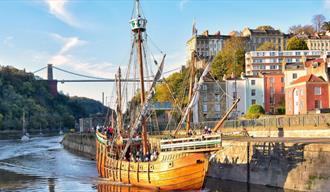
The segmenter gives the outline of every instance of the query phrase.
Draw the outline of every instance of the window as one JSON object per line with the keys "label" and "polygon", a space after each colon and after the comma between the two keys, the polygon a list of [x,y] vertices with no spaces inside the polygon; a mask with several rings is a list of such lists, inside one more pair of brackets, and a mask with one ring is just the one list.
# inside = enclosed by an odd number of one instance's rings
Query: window
{"label": "window", "polygon": [[220,100],[220,95],[215,95],[215,101],[219,102]]}
{"label": "window", "polygon": [[275,88],[273,87],[271,87],[270,90],[271,95],[275,94]]}
{"label": "window", "polygon": [[251,80],[251,85],[255,85],[256,81],[255,83],[255,80]]}
{"label": "window", "polygon": [[251,96],[255,96],[256,94],[256,90],[255,89],[251,89]]}
{"label": "window", "polygon": [[270,77],[269,82],[270,80],[270,84],[274,84],[275,80],[274,81],[274,77]]}
{"label": "window", "polygon": [[281,82],[284,83],[284,77],[281,77]]}
{"label": "window", "polygon": [[220,104],[215,104],[215,110],[216,112],[220,112],[220,107],[221,109]]}
{"label": "window", "polygon": [[206,102],[207,100],[207,95],[203,96],[203,101]]}
{"label": "window", "polygon": [[256,104],[256,100],[254,99],[252,99],[251,102],[252,106],[254,104]]}
{"label": "window", "polygon": [[284,87],[281,87],[281,93],[284,94],[285,92],[285,91]]}
{"label": "window", "polygon": [[297,77],[297,73],[293,73],[292,76],[293,79],[296,79]]}
{"label": "window", "polygon": [[296,57],[297,56],[300,56],[300,52],[295,52]]}
{"label": "window", "polygon": [[321,87],[314,87],[314,95],[321,95]]}
{"label": "window", "polygon": [[321,101],[319,100],[315,100],[315,109],[319,109],[323,106],[321,106]]}
{"label": "window", "polygon": [[206,91],[207,89],[207,85],[202,85],[202,90]]}
{"label": "window", "polygon": [[236,99],[237,97],[237,92],[233,92],[233,99]]}
{"label": "window", "polygon": [[207,104],[203,104],[202,108],[203,112],[207,112]]}
{"label": "window", "polygon": [[273,105],[275,104],[275,100],[274,97],[270,97],[270,104]]}

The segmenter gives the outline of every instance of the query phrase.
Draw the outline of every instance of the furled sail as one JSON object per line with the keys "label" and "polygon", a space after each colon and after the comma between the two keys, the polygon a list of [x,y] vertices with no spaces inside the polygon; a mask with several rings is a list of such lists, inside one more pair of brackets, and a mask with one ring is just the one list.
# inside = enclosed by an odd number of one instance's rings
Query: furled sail
{"label": "furled sail", "polygon": [[192,107],[198,102],[200,94],[200,90],[201,86],[202,85],[204,81],[204,77],[209,73],[210,69],[210,62],[208,62],[208,65],[207,65],[199,79],[198,83],[195,83],[193,91],[193,96],[189,104],[186,108],[182,118],[181,119],[175,132],[177,132],[179,128],[180,128],[183,123],[184,122],[185,122],[188,115]]}
{"label": "furled sail", "polygon": [[136,132],[141,125],[142,123],[143,118],[147,117],[147,116],[150,111],[151,105],[150,101],[154,95],[155,93],[155,87],[157,82],[161,77],[163,72],[164,62],[166,55],[164,55],[161,62],[159,66],[156,74],[151,85],[147,95],[146,100],[142,108],[138,117],[133,126],[131,130],[129,139],[122,153],[122,157],[124,156],[128,148],[131,143],[133,137]]}

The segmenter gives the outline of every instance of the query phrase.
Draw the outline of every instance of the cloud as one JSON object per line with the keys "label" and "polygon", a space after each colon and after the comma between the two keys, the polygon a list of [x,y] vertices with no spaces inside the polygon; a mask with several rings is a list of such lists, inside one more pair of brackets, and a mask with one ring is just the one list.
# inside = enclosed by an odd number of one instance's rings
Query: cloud
{"label": "cloud", "polygon": [[52,56],[52,57],[49,61],[49,63],[51,63],[55,65],[62,65],[66,63],[68,63],[69,59],[68,57],[71,55],[67,54],[73,49],[76,47],[81,46],[87,43],[87,42],[82,40],[77,37],[63,37],[58,34],[51,34],[51,36],[55,39],[60,41],[63,45],[56,55]]}
{"label": "cloud", "polygon": [[46,4],[48,7],[50,13],[65,23],[71,26],[75,27],[79,27],[79,25],[78,23],[68,11],[67,12],[66,5],[67,5],[69,1],[67,0],[44,0]]}
{"label": "cloud", "polygon": [[14,38],[13,36],[9,36],[5,37],[3,41],[3,45],[7,47],[13,47],[14,45],[12,41]]}
{"label": "cloud", "polygon": [[69,67],[74,71],[81,74],[91,75],[99,77],[109,77],[109,74],[114,74],[114,67],[117,67],[116,66],[109,62],[91,62],[82,60],[78,58],[71,54],[69,53],[76,48],[84,45],[88,42],[80,39],[81,38],[75,37],[64,37],[58,34],[50,34],[52,38],[62,43],[62,47],[60,49],[55,55],[51,56],[48,62],[49,63],[59,66],[65,66]]}
{"label": "cloud", "polygon": [[324,0],[324,4],[326,9],[330,9],[330,0]]}
{"label": "cloud", "polygon": [[180,10],[184,10],[183,9],[185,6],[190,0],[181,0],[179,4]]}

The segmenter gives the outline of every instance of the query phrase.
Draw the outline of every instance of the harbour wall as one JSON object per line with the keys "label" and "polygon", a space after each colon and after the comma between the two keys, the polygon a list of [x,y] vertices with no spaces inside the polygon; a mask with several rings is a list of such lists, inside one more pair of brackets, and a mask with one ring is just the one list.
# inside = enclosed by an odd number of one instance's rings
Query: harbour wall
{"label": "harbour wall", "polygon": [[230,180],[277,187],[300,191],[329,191],[330,185],[330,160],[330,143],[315,143],[313,144],[301,142],[287,143],[289,142],[257,142],[228,140],[223,142],[223,149],[216,153],[216,157],[211,160],[209,169],[208,176],[222,179],[223,180]]}
{"label": "harbour wall", "polygon": [[61,142],[64,148],[74,152],[78,153],[91,159],[95,160],[96,152],[96,145],[95,134],[89,133],[68,133],[67,135],[66,133],[62,141],[63,142]]}

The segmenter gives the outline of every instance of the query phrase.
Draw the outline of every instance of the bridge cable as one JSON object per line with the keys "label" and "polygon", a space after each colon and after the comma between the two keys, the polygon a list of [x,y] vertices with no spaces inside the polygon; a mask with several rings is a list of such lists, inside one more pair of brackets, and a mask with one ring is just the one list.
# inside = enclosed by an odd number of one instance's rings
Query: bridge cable
{"label": "bridge cable", "polygon": [[45,69],[46,68],[48,67],[46,66],[44,67],[43,67],[31,73],[33,73],[34,74],[39,72]]}

